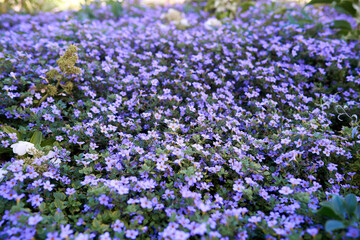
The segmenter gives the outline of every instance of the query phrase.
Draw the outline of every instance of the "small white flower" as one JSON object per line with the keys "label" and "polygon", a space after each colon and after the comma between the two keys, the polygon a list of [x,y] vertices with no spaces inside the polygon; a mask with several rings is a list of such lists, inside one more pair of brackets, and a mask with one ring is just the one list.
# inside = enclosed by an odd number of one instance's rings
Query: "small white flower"
{"label": "small white flower", "polygon": [[11,148],[13,148],[13,152],[21,156],[25,155],[27,153],[32,154],[34,150],[35,152],[36,150],[36,149],[33,143],[28,142],[24,141],[18,141],[20,142],[11,145]]}
{"label": "small white flower", "polygon": [[56,155],[56,153],[55,152],[50,150],[49,152],[45,157],[48,159],[54,158]]}
{"label": "small white flower", "polygon": [[56,157],[56,153],[53,151],[49,151],[49,153],[45,156],[47,160],[48,158],[52,164],[53,163],[55,166],[59,167],[61,162],[61,159]]}
{"label": "small white flower", "polygon": [[220,21],[216,18],[212,17],[214,18],[209,18],[204,24],[205,28],[209,30],[220,27],[222,25],[221,21]]}
{"label": "small white flower", "polygon": [[204,150],[203,149],[203,147],[199,144],[193,144],[192,147],[193,147],[198,151]]}
{"label": "small white flower", "polygon": [[286,195],[288,195],[294,192],[290,187],[286,186],[285,186],[280,189],[282,190],[279,190],[279,193]]}
{"label": "small white flower", "polygon": [[50,160],[56,167],[59,167],[61,162],[62,161],[58,158],[54,158]]}
{"label": "small white flower", "polygon": [[2,181],[4,177],[7,173],[9,171],[3,170],[5,169],[0,168],[0,181]]}

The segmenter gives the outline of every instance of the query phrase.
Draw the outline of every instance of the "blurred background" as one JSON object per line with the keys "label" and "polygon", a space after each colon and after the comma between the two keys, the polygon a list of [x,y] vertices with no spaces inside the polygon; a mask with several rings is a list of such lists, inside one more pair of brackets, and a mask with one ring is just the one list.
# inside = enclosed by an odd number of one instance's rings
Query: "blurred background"
{"label": "blurred background", "polygon": [[[150,5],[154,6],[159,5],[168,5],[184,3],[185,1],[189,2],[194,1],[200,1],[198,0],[0,0],[0,13],[6,13],[10,11],[31,13],[51,11],[74,10],[79,10],[82,6],[90,4],[95,1],[98,2],[102,2],[105,4],[114,3],[116,2],[124,4]],[[277,2],[282,1],[295,1],[299,3],[304,3],[308,0],[272,0]],[[224,0],[227,1],[232,1],[245,2],[245,0]],[[203,2],[209,2],[206,0],[199,0]]]}

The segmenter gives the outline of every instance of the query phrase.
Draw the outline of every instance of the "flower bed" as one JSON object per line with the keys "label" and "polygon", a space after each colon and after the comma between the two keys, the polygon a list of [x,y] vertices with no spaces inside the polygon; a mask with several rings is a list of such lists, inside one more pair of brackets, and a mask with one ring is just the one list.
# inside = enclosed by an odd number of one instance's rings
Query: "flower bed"
{"label": "flower bed", "polygon": [[[332,237],[324,227],[324,221],[331,219],[316,213],[321,203],[336,195],[359,194],[360,168],[358,119],[353,115],[360,112],[359,44],[333,38],[336,31],[329,26],[328,10],[307,8],[302,14],[299,7],[257,2],[248,12],[239,12],[236,20],[225,19],[220,23],[195,7],[180,8],[188,25],[179,27],[158,17],[168,9],[125,9],[121,18],[115,18],[107,8],[93,9],[94,19],[83,18],[77,13],[69,12],[35,15],[0,15],[0,142],[0,158],[3,162],[0,172],[1,225],[0,239],[201,239],[301,239]],[[356,238],[358,231],[356,225],[333,229],[334,233]]]}

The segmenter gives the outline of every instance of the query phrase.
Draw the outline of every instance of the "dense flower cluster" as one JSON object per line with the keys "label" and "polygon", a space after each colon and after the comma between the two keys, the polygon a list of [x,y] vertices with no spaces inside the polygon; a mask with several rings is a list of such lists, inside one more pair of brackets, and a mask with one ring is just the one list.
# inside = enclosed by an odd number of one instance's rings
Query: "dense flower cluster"
{"label": "dense flower cluster", "polygon": [[[0,122],[3,128],[0,132],[0,159],[5,160],[0,171],[0,194],[1,204],[0,239],[7,239],[168,239],[247,239],[310,238],[325,235],[321,219],[314,214],[320,203],[335,194],[359,193],[358,180],[360,135],[356,130],[352,116],[360,110],[359,43],[333,39],[335,32],[329,25],[328,10],[306,8],[309,20],[298,24],[291,22],[304,19],[299,7],[257,2],[248,12],[238,12],[235,20],[224,20],[220,23],[195,7],[178,10],[184,13],[189,25],[183,29],[158,17],[169,9],[125,8],[122,16],[116,20],[107,8],[93,9],[94,20],[82,19],[72,12],[35,15],[0,15]],[[37,152],[32,155],[24,148],[14,153],[11,146],[31,141],[34,131],[38,136]],[[357,238],[359,230],[353,227],[345,234]]]}

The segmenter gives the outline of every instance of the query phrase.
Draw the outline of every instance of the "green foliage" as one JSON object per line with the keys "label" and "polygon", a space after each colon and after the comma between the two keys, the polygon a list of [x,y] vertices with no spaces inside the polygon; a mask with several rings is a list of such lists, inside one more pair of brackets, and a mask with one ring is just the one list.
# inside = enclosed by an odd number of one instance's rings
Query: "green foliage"
{"label": "green foliage", "polygon": [[116,18],[120,17],[123,10],[123,7],[121,2],[114,0],[106,0],[105,3],[110,6],[111,10],[111,11]]}
{"label": "green foliage", "polygon": [[18,139],[21,139],[21,135],[20,132],[13,128],[9,126],[2,126],[1,128],[3,129],[1,130],[8,134],[15,133],[16,133]]}
{"label": "green foliage", "polygon": [[245,12],[249,10],[249,9],[255,5],[256,4],[252,1],[243,1],[245,2],[241,2],[239,5],[240,9],[241,7],[241,12]]}
{"label": "green foliage", "polygon": [[334,231],[342,230],[347,228],[351,226],[355,227],[359,226],[360,220],[360,206],[357,202],[356,196],[353,194],[348,194],[344,199],[337,195],[334,195],[330,201],[323,202],[319,205],[323,206],[315,213],[318,215],[328,219],[325,224],[325,230],[330,233]]}
{"label": "green foliage", "polygon": [[75,67],[75,65],[78,59],[77,51],[78,51],[77,47],[74,45],[70,45],[63,56],[60,57],[56,62],[61,70],[62,70],[64,74],[80,74],[81,72],[81,70],[79,68]]}
{"label": "green foliage", "polygon": [[118,18],[122,15],[123,11],[123,7],[122,2],[120,2],[116,0],[94,0],[96,1],[85,0],[85,2],[77,13],[78,17],[81,19],[94,19],[98,18],[95,13],[94,11],[99,8],[100,8],[102,4],[104,4],[109,8],[111,13],[112,13],[113,17]]}
{"label": "green foliage", "polygon": [[[168,138],[179,138],[174,147],[180,147],[184,155],[181,159],[175,151],[162,144],[155,137],[143,138],[135,138],[136,133],[146,130],[140,122],[128,122],[124,124],[110,120],[111,113],[99,104],[106,101],[110,106],[116,106],[116,111],[127,120],[127,114],[136,113],[142,114],[146,111],[158,111],[164,106],[179,107],[182,101],[165,102],[156,97],[144,96],[142,92],[132,92],[127,90],[118,94],[103,90],[113,85],[126,88],[129,84],[121,82],[99,84],[92,79],[98,72],[86,73],[88,64],[101,64],[82,53],[82,68],[85,73],[83,86],[90,86],[97,94],[96,99],[83,98],[80,104],[81,91],[90,91],[77,88],[77,76],[71,76],[81,71],[75,66],[78,59],[76,46],[70,46],[64,55],[57,60],[60,70],[51,69],[41,83],[32,80],[33,85],[22,88],[20,79],[17,85],[24,101],[28,90],[43,94],[30,105],[17,106],[17,99],[12,100],[13,108],[6,111],[17,110],[22,122],[3,129],[5,133],[19,133],[24,140],[29,140],[40,147],[53,146],[62,162],[57,168],[63,178],[47,178],[54,186],[52,192],[42,188],[28,188],[32,180],[28,179],[17,187],[18,193],[33,194],[40,194],[44,201],[38,208],[24,198],[19,200],[19,204],[11,208],[15,201],[8,204],[7,200],[3,199],[5,206],[0,206],[0,214],[4,215],[4,211],[10,209],[14,212],[27,211],[24,207],[33,208],[31,214],[41,213],[44,221],[38,222],[36,239],[45,239],[48,232],[61,231],[60,224],[70,224],[76,234],[82,232],[98,234],[109,231],[114,238],[125,239],[124,233],[114,232],[110,227],[112,222],[120,219],[125,222],[125,228],[142,230],[149,226],[148,231],[139,239],[147,239],[147,235],[154,234],[161,230],[169,223],[177,220],[177,213],[168,211],[144,208],[132,200],[140,198],[155,199],[164,203],[164,208],[169,210],[182,208],[189,221],[199,223],[209,221],[211,215],[221,215],[221,219],[216,220],[218,231],[229,239],[240,238],[236,235],[240,230],[249,235],[249,239],[279,238],[265,218],[257,219],[255,224],[249,224],[249,217],[255,217],[254,213],[258,211],[267,215],[283,203],[290,209],[294,206],[294,212],[288,214],[303,216],[308,220],[295,228],[286,237],[290,239],[311,239],[300,229],[307,227],[318,218],[326,218],[325,228],[329,231],[339,231],[345,228],[353,211],[357,217],[360,210],[351,197],[345,199],[343,203],[336,201],[334,206],[325,204],[319,211],[319,216],[314,216],[307,205],[315,199],[323,200],[325,196],[324,190],[329,186],[325,181],[332,173],[327,173],[326,167],[312,169],[313,159],[311,154],[303,158],[300,152],[294,156],[288,155],[284,167],[278,168],[273,162],[275,154],[270,159],[274,147],[272,143],[279,140],[285,133],[291,143],[303,139],[305,150],[327,136],[322,132],[324,128],[315,119],[303,120],[295,125],[287,125],[286,134],[281,127],[273,131],[270,127],[257,122],[252,111],[240,111],[235,115],[239,121],[249,123],[241,134],[234,134],[233,145],[217,145],[228,136],[224,131],[231,132],[237,128],[235,123],[220,117],[213,121],[205,117],[198,126],[191,126],[186,134],[180,129],[171,132],[163,122],[150,118],[143,121],[149,124],[149,129],[154,129]],[[200,185],[192,185],[190,191],[197,191],[202,200],[211,202],[214,195],[218,193],[222,200],[233,201],[239,205],[228,213],[217,207],[208,209],[193,197],[181,197],[177,184],[194,177],[201,177],[203,182],[209,184],[209,189],[196,189]],[[281,196],[277,190],[269,190],[270,195],[263,189],[278,188],[289,185],[290,174],[297,178],[307,179],[307,174],[322,184],[322,188],[313,192],[302,192],[303,187],[293,185],[294,192],[290,195]],[[112,181],[97,181],[105,179],[112,180],[116,183],[126,184],[127,190],[135,188],[134,176],[141,177],[149,174],[155,181],[165,185],[137,192],[133,190],[127,194],[116,194],[116,188],[111,187]],[[254,128],[254,139],[250,139],[253,145],[247,150],[250,157],[255,155],[257,149],[262,149],[267,156],[260,160],[241,155],[238,150],[250,140],[245,132]],[[174,96],[195,97],[182,87],[194,80],[189,76],[189,82],[171,81],[169,86]],[[236,179],[249,179],[262,176],[257,182],[244,183],[245,187],[241,192],[241,198],[236,200],[231,193]],[[305,25],[313,20],[304,12],[302,16],[289,14],[290,24]],[[48,102],[61,112],[61,119],[57,116],[55,121],[38,119],[47,111],[51,114],[54,109],[46,106]],[[208,53],[219,52],[228,47],[229,51],[237,51],[233,43],[226,44],[219,41]],[[115,167],[109,163],[116,154],[105,147],[110,142],[115,151],[123,150],[121,159]],[[158,172],[155,160],[162,154],[169,155],[164,171]],[[300,58],[294,56],[294,62],[305,58],[308,53],[307,44],[298,40]],[[186,62],[186,58],[191,56],[193,45],[179,41],[182,49],[188,51],[182,60]],[[95,104],[102,112],[94,115],[93,121],[84,117]],[[210,127],[213,134],[219,136],[219,143],[205,138],[203,134]],[[79,136],[78,144],[73,144],[66,139],[55,142],[54,137]],[[99,123],[107,119],[115,125],[114,135]],[[275,101],[265,104],[267,115],[272,116],[279,112],[274,110]],[[162,199],[165,189],[175,188],[174,199]],[[269,17],[269,21],[273,21],[275,16],[279,14],[286,20],[287,8],[280,9]],[[344,157],[338,156],[322,157],[325,166],[331,161],[341,161]],[[137,147],[152,153],[151,159],[145,158],[135,152]],[[345,127],[342,136],[355,136],[358,129]],[[297,126],[308,128],[309,134],[292,134]],[[220,102],[215,95],[208,94],[206,101],[214,105]],[[293,115],[295,111],[289,111],[286,105],[279,101],[284,110],[283,116]],[[111,197],[109,206],[99,201],[101,195]],[[206,151],[200,151],[194,144],[209,144]],[[221,116],[227,108],[225,104],[213,114]],[[93,136],[84,135],[85,127],[92,127]],[[173,111],[171,116],[162,117],[180,119],[178,111]],[[209,93],[214,90],[212,80],[204,78],[209,85]],[[246,109],[255,111],[258,106],[243,104]],[[26,168],[35,161],[29,157],[24,162]],[[230,83],[225,76],[220,78],[218,84]],[[185,107],[186,115],[193,117],[198,116]],[[130,72],[136,72],[126,60],[123,65],[128,67]],[[37,101],[45,95],[54,99],[47,101]],[[302,81],[301,74],[293,76],[295,82]],[[136,45],[130,50],[144,52],[147,47],[136,49]],[[160,59],[158,63],[166,65],[170,59]],[[291,149],[288,144],[283,144],[284,153]],[[310,123],[319,128],[319,132],[309,128]],[[140,89],[144,83],[130,83]],[[323,229],[315,239],[320,239],[325,233]],[[52,52],[50,61],[56,60],[56,53]],[[34,169],[43,174],[48,168]],[[169,48],[165,44],[159,44],[158,49]],[[40,108],[39,112],[33,113],[30,108]],[[106,52],[101,52],[98,59],[103,59]],[[334,146],[340,146],[344,141],[334,142]],[[306,81],[314,82],[319,79],[313,77]],[[159,88],[160,95],[165,88],[165,84]],[[255,40],[250,46],[260,47]],[[247,210],[235,212],[239,206]],[[327,95],[332,91],[318,90]],[[164,72],[164,78],[174,71]],[[26,127],[26,121],[36,123]],[[14,174],[9,171],[6,181]],[[268,60],[274,59],[270,50]],[[98,145],[97,150],[90,146],[95,143]],[[288,38],[299,32],[290,32]],[[78,117],[73,114],[75,109],[79,112]],[[139,220],[136,215],[143,216],[144,220]],[[244,32],[237,32],[242,39]],[[312,181],[305,188],[311,189]],[[162,37],[172,36],[169,32]],[[219,162],[221,168],[214,168]],[[285,116],[279,123],[284,124]],[[260,54],[252,53],[260,59]],[[303,117],[307,113],[299,111]],[[274,73],[280,70],[275,66]],[[278,225],[284,220],[279,218]],[[68,193],[73,187],[74,193]],[[249,35],[255,33],[248,30]],[[290,93],[298,93],[290,89]],[[126,27],[127,23],[118,28]],[[343,148],[351,149],[350,145]],[[130,108],[129,103],[135,103]],[[253,127],[259,124],[261,128]],[[129,143],[136,148],[130,148]],[[75,38],[70,41],[78,42]],[[116,46],[110,45],[111,50]],[[239,84],[234,82],[228,85]],[[180,142],[183,137],[186,141]]]}
{"label": "green foliage", "polygon": [[[65,52],[56,62],[61,70],[60,74],[56,69],[52,69],[47,72],[46,75],[50,80],[53,80],[57,83],[51,84],[45,85],[45,86],[41,84],[37,86],[37,90],[45,89],[46,93],[45,96],[40,100],[38,104],[40,104],[48,97],[62,96],[71,95],[73,90],[75,87],[73,83],[72,79],[74,75],[77,75],[81,73],[81,69],[75,66],[78,59],[77,51],[79,51],[75,45],[70,45]],[[45,79],[50,83],[48,79]]]}
{"label": "green foliage", "polygon": [[34,144],[36,146],[40,146],[40,145],[42,141],[42,133],[39,131],[35,131],[30,140],[30,142]]}
{"label": "green foliage", "polygon": [[344,13],[350,15],[356,20],[357,26],[357,27],[353,29],[351,25],[348,21],[344,20],[334,20],[332,24],[332,28],[339,29],[339,34],[347,39],[359,39],[360,35],[360,4],[359,0],[311,0],[307,5],[321,4],[325,4],[329,5],[333,7],[340,13]]}

